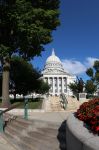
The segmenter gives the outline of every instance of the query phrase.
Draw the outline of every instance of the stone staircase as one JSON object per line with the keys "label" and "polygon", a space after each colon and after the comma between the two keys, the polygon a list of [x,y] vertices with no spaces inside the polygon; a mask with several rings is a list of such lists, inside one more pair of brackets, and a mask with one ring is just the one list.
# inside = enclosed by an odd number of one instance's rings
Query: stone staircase
{"label": "stone staircase", "polygon": [[66,110],[68,111],[69,110],[77,110],[79,107],[81,103],[75,98],[69,97],[67,97],[67,100],[68,102]]}
{"label": "stone staircase", "polygon": [[60,111],[64,111],[64,110],[61,105],[60,100],[61,99],[57,96],[50,96],[45,100],[44,109],[46,112],[52,112],[57,111],[55,112]]}
{"label": "stone staircase", "polygon": [[61,105],[60,100],[61,99],[57,96],[52,96],[51,98],[50,96],[51,106],[51,110],[54,111],[64,111],[64,110]]}
{"label": "stone staircase", "polygon": [[37,120],[28,120],[28,121],[23,119],[19,117],[17,117],[13,119],[6,123],[5,130],[5,135],[4,135],[7,141],[8,140],[11,144],[11,145],[17,149],[18,150],[66,150],[66,121],[65,121],[62,123],[54,123],[45,121]]}
{"label": "stone staircase", "polygon": [[[60,97],[56,96],[49,96],[45,102],[46,102],[45,109],[46,112],[55,112],[53,111],[59,112],[57,111],[61,112],[59,111],[65,111],[63,108],[63,107],[60,101]],[[66,109],[66,111],[77,110],[81,104],[82,103],[75,98],[69,97],[67,97],[67,101],[68,101]]]}

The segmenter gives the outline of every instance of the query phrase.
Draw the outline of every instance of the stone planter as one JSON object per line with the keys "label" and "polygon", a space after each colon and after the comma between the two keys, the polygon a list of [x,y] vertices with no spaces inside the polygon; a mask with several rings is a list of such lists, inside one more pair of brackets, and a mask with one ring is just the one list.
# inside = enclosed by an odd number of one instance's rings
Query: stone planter
{"label": "stone planter", "polygon": [[72,114],[68,117],[66,127],[66,136],[67,150],[99,150],[99,136],[97,135],[93,135],[93,133],[90,133],[89,130],[84,127],[83,122],[74,117],[74,114]]}

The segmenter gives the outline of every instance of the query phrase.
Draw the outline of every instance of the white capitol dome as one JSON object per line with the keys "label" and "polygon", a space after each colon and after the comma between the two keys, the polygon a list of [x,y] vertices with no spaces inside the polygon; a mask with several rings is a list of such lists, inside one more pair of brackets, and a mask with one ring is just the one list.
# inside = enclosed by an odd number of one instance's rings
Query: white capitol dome
{"label": "white capitol dome", "polygon": [[61,63],[60,59],[55,55],[54,48],[52,51],[52,55],[47,58],[46,63],[46,64],[49,63]]}
{"label": "white capitol dome", "polygon": [[48,57],[45,64],[45,68],[44,68],[46,73],[47,70],[48,72],[49,70],[49,72],[53,70],[54,72],[56,69],[59,70],[64,71],[62,64],[60,60],[55,54],[54,49],[52,51],[52,55]]}

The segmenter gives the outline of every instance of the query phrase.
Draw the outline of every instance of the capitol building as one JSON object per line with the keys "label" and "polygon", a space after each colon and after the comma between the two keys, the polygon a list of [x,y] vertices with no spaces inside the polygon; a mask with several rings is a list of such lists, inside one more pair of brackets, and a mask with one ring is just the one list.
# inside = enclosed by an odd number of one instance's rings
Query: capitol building
{"label": "capitol building", "polygon": [[54,49],[53,48],[51,56],[48,57],[45,64],[43,71],[42,70],[43,79],[46,83],[47,81],[50,86],[49,94],[53,96],[54,95],[58,96],[62,93],[63,93],[68,96],[72,95],[72,91],[70,90],[68,86],[69,84],[74,82],[76,80],[76,76],[75,76],[71,74],[66,72],[63,67],[62,63],[59,58],[55,55]]}

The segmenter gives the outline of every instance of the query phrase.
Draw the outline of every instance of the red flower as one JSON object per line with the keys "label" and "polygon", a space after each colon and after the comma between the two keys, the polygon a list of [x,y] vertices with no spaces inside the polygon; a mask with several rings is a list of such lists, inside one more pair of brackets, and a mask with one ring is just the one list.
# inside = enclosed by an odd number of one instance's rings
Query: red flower
{"label": "red flower", "polygon": [[96,131],[99,131],[99,126],[97,126],[96,129]]}
{"label": "red flower", "polygon": [[91,101],[87,102],[83,103],[77,111],[76,113],[76,117],[80,120],[84,121],[87,125],[87,126],[91,127],[90,128],[93,132],[94,133],[98,133],[99,135],[99,98],[97,99],[89,100]]}

